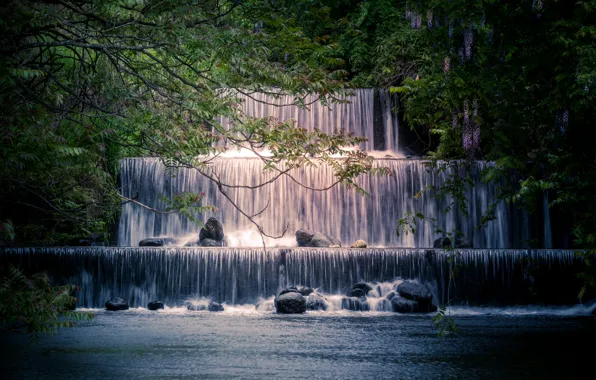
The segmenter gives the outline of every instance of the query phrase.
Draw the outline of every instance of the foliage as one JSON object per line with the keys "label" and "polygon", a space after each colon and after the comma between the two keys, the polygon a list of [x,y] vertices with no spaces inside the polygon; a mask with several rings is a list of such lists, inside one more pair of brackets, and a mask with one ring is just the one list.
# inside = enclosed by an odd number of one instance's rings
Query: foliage
{"label": "foliage", "polygon": [[88,320],[94,316],[90,313],[73,311],[77,299],[71,295],[77,288],[73,285],[52,286],[47,275],[43,273],[38,273],[27,278],[20,269],[9,266],[1,280],[0,291],[0,328],[27,333],[32,341],[38,341],[42,334],[48,335],[56,333],[59,328],[74,326],[79,321]]}
{"label": "foliage", "polygon": [[[316,93],[324,104],[342,101],[337,95],[345,86],[343,65],[327,33],[339,24],[328,16],[329,9],[315,1],[302,2],[257,0],[235,1],[202,0],[198,1],[108,0],[60,1],[56,2],[16,0],[0,7],[0,113],[3,125],[0,148],[1,197],[0,219],[13,219],[17,238],[24,244],[60,244],[65,236],[104,230],[117,218],[122,198],[117,190],[118,160],[125,156],[159,156],[174,174],[176,167],[190,167],[216,181],[219,189],[225,193],[226,184],[220,183],[210,169],[210,160],[227,149],[242,147],[256,151],[268,148],[275,156],[264,160],[268,169],[287,175],[286,168],[315,163],[333,164],[338,184],[355,186],[353,179],[358,174],[371,171],[370,159],[362,154],[349,154],[340,162],[329,159],[344,147],[356,144],[362,139],[339,132],[326,138],[321,132],[307,133],[287,124],[253,120],[240,113],[240,96],[250,98],[257,92],[295,95],[297,105],[309,106],[303,102],[307,95]],[[233,126],[229,131],[220,124],[221,117],[231,119]],[[316,31],[305,33],[302,24],[317,25]],[[300,139],[305,139],[309,149],[302,149]],[[299,156],[307,153],[313,157],[305,161]]]}

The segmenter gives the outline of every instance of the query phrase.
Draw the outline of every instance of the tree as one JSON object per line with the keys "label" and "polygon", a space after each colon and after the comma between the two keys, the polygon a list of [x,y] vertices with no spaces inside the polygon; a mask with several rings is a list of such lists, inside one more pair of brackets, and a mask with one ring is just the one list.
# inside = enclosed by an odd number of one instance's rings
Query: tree
{"label": "tree", "polygon": [[[279,177],[302,165],[331,164],[339,184],[358,187],[353,179],[362,173],[374,172],[371,159],[361,152],[345,152],[346,159],[339,163],[330,156],[343,151],[342,147],[359,143],[362,138],[345,134],[341,131],[329,136],[272,120],[252,120],[238,111],[238,93],[250,98],[256,92],[265,92],[274,96],[285,93],[296,96],[297,104],[304,106],[305,96],[316,92],[323,103],[342,101],[336,94],[345,87],[342,61],[334,56],[333,46],[323,36],[309,37],[296,20],[297,13],[304,21],[310,13],[323,22],[329,21],[323,8],[302,6],[291,1],[229,1],[73,0],[41,1],[13,1],[0,8],[2,15],[0,46],[0,110],[4,124],[1,136],[0,161],[2,177],[0,220],[13,220],[16,234],[26,241],[47,244],[59,243],[74,234],[106,229],[117,216],[121,198],[116,189],[117,163],[122,156],[159,156],[174,173],[180,167],[191,167],[214,181],[225,197],[227,188],[246,184],[223,184],[209,168],[210,157],[230,148],[244,147],[257,153],[265,147],[273,153],[272,157],[259,156]],[[173,206],[182,206],[190,213],[202,210],[201,198],[190,193],[185,199],[173,200]],[[234,121],[232,130],[225,130],[217,121],[222,115]]]}
{"label": "tree", "polygon": [[88,320],[93,317],[92,313],[75,311],[76,298],[72,294],[77,289],[74,285],[51,286],[48,276],[44,273],[37,273],[27,278],[18,268],[9,266],[3,274],[0,284],[0,328],[8,330],[27,333],[32,341],[38,341],[42,334],[48,335],[56,333],[59,328],[74,326],[77,321]]}

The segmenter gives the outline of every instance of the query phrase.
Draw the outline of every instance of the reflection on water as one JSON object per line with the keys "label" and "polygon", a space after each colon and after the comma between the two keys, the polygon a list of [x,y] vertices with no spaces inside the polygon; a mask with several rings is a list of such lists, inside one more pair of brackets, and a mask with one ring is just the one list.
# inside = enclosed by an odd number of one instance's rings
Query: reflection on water
{"label": "reflection on water", "polygon": [[388,313],[330,312],[288,316],[236,306],[223,313],[193,312],[172,307],[158,312],[135,309],[123,312],[98,311],[94,320],[71,329],[62,330],[57,336],[42,339],[39,346],[30,346],[22,336],[1,334],[0,353],[4,378],[68,379],[144,379],[148,378],[255,379],[273,378],[278,379],[515,379],[575,378],[591,367],[592,353],[582,347],[582,342],[593,342],[596,337],[596,326],[592,317],[568,317],[541,315],[495,315],[457,316],[459,308],[454,310],[461,335],[438,338],[429,315],[400,315]]}

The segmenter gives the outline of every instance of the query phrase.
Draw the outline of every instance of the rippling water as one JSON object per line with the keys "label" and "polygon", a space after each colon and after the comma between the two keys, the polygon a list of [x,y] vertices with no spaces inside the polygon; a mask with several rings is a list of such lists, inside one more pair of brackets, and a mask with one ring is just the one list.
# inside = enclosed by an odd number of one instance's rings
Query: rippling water
{"label": "rippling water", "polygon": [[43,338],[39,346],[28,346],[24,337],[2,334],[1,352],[3,372],[10,378],[59,379],[144,379],[149,378],[254,379],[273,378],[296,379],[308,378],[337,379],[485,379],[570,378],[579,377],[582,370],[591,369],[592,351],[582,348],[580,344],[593,344],[596,334],[596,324],[587,307],[564,309],[523,308],[507,309],[459,308],[452,310],[461,331],[458,336],[437,337],[437,330],[433,328],[430,315],[400,315],[392,313],[368,313],[350,312],[314,313],[292,316],[256,311],[252,308],[235,307],[223,313],[191,312],[174,308],[158,312],[136,309],[120,312],[97,311],[95,320],[60,332],[57,336]]}

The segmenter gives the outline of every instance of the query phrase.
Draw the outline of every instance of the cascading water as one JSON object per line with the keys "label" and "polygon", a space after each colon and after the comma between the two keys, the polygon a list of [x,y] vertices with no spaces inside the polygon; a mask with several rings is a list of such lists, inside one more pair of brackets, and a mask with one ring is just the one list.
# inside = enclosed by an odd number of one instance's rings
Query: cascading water
{"label": "cascading water", "polygon": [[[365,197],[340,186],[321,192],[306,189],[297,184],[323,189],[333,182],[333,170],[328,166],[298,168],[268,185],[253,189],[226,189],[235,206],[223,197],[215,185],[195,169],[181,169],[172,177],[158,158],[129,158],[121,161],[122,194],[157,210],[166,207],[161,197],[170,198],[179,192],[205,193],[204,204],[219,207],[214,216],[222,222],[227,236],[228,248],[135,247],[143,238],[165,236],[197,241],[199,226],[176,214],[155,213],[130,202],[123,205],[117,247],[0,249],[0,264],[16,264],[31,271],[47,270],[55,283],[72,283],[80,286],[78,306],[99,308],[111,296],[122,296],[133,306],[143,306],[157,298],[169,305],[179,305],[190,297],[204,303],[206,297],[230,304],[250,303],[269,298],[258,310],[272,310],[271,298],[284,288],[295,285],[311,286],[326,296],[331,308],[388,311],[390,304],[387,297],[401,280],[415,280],[431,288],[438,304],[515,305],[539,302],[547,304],[570,304],[576,302],[578,269],[582,262],[572,251],[504,249],[524,247],[530,237],[527,214],[500,203],[495,211],[495,219],[482,229],[477,228],[484,213],[496,197],[496,186],[480,181],[480,172],[493,164],[479,161],[473,167],[452,165],[446,171],[429,171],[422,159],[398,159],[398,122],[392,111],[396,98],[385,91],[358,89],[349,104],[333,105],[330,109],[313,102],[308,111],[293,106],[281,107],[260,103],[246,97],[242,107],[247,114],[256,117],[273,116],[283,120],[294,117],[302,127],[330,132],[341,128],[369,139],[359,148],[375,152],[375,165],[387,167],[392,176],[361,176],[356,181],[371,194]],[[266,181],[274,174],[265,172],[260,158],[214,158],[208,169],[228,185],[256,185]],[[417,197],[419,190],[441,187],[453,173],[460,176],[470,174],[476,184],[464,191],[468,202],[466,214],[454,207],[445,213],[451,199],[441,199],[433,189]],[[359,238],[368,241],[368,249],[328,248],[296,248],[295,229],[312,229],[340,238],[345,247]],[[435,227],[450,232],[461,231],[476,249],[449,251],[428,249],[437,237]],[[419,211],[436,221],[436,226],[418,221],[415,234],[395,234],[398,221],[408,211]],[[280,240],[266,240],[268,249],[263,249],[260,236],[236,206],[251,215],[265,209],[256,219],[268,233],[277,234],[290,224],[288,236]],[[366,299],[344,297],[355,282],[368,282],[373,289]],[[261,94],[252,94],[253,98],[269,103],[290,105],[290,98],[273,99]],[[544,234],[550,236],[550,221],[544,224]]]}
{"label": "cascading water", "polygon": [[[347,133],[351,132],[358,136],[366,137],[368,141],[361,144],[360,148],[367,151],[380,150],[398,152],[398,119],[393,110],[397,105],[397,96],[381,89],[354,89],[353,95],[337,97],[343,101],[323,106],[316,95],[308,95],[303,99],[304,109],[295,105],[295,100],[292,96],[284,95],[276,97],[262,93],[253,93],[249,95],[235,94],[241,101],[241,110],[245,115],[256,118],[273,117],[281,121],[294,119],[299,126],[311,131],[316,128],[327,134],[332,134],[335,130],[342,129]],[[222,117],[219,121],[225,129],[230,129],[230,121]]]}
{"label": "cascading water", "polygon": [[[426,187],[439,187],[455,169],[450,169],[441,173],[429,172],[422,160],[377,159],[376,164],[390,169],[392,176],[361,176],[358,181],[371,195],[363,196],[350,189],[339,187],[323,192],[314,191],[298,186],[295,182],[318,188],[326,187],[333,182],[333,171],[329,166],[311,167],[291,171],[292,178],[282,177],[271,184],[254,190],[242,189],[226,190],[239,207],[249,214],[254,214],[269,205],[257,219],[269,234],[279,234],[287,223],[292,224],[288,238],[277,244],[295,246],[293,232],[300,228],[312,229],[337,237],[346,245],[363,238],[372,246],[431,247],[437,236],[431,224],[419,222],[416,234],[396,234],[398,221],[406,211],[421,211],[428,217],[436,218],[437,227],[452,232],[458,229],[477,248],[497,248],[520,247],[524,226],[513,232],[513,214],[504,202],[496,210],[497,218],[481,229],[477,228],[482,216],[494,199],[496,190],[494,185],[484,184],[480,179],[480,172],[492,164],[478,161],[471,174],[477,184],[466,192],[468,202],[468,217],[455,209],[444,214],[448,200],[439,198],[431,191],[418,198],[415,194]],[[178,193],[189,192],[205,192],[205,204],[217,206],[221,211],[214,215],[222,222],[227,233],[250,230],[252,226],[231,203],[224,198],[212,182],[194,169],[181,169],[173,179],[159,160],[152,158],[122,159],[121,167],[122,194],[157,209],[163,209],[166,205],[159,199],[162,195],[169,198]],[[123,206],[118,241],[120,246],[136,246],[141,239],[157,236],[198,236],[199,226],[176,214],[161,215],[131,203]],[[211,168],[225,183],[233,185],[254,185],[268,180],[274,173],[263,173],[263,163],[258,159],[227,159],[215,160]],[[239,238],[231,243],[241,246],[262,246],[260,236],[254,232],[248,239]]]}
{"label": "cascading water", "polygon": [[[370,309],[381,308],[382,299],[395,284],[396,279],[414,279],[432,288],[437,303],[481,305],[516,305],[539,301],[549,304],[573,304],[577,294],[575,274],[581,262],[572,251],[548,250],[461,250],[455,256],[441,250],[407,249],[290,248],[284,249],[240,248],[118,248],[91,247],[87,248],[28,248],[0,250],[0,264],[12,263],[31,270],[46,270],[56,283],[74,283],[80,286],[78,306],[100,308],[106,300],[117,295],[126,299],[133,307],[146,306],[148,302],[158,299],[171,306],[180,305],[189,297],[199,298],[206,297],[230,304],[251,303],[277,294],[281,289],[300,284],[317,288],[318,292],[330,295],[343,295],[355,284],[362,281],[371,283],[373,288],[368,301]],[[330,302],[342,303],[342,296],[329,296]],[[533,299],[536,290],[540,295],[540,299]],[[450,268],[458,274],[452,278]]]}

